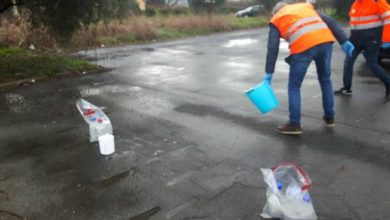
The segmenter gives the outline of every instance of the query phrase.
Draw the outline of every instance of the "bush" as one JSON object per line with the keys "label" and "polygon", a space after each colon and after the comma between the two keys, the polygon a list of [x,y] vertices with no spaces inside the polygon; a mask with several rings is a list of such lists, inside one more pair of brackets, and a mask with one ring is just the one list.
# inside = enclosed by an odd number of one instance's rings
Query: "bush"
{"label": "bush", "polygon": [[157,15],[157,10],[153,8],[147,8],[144,13],[147,17],[153,17]]}
{"label": "bush", "polygon": [[187,8],[174,8],[171,10],[173,15],[189,15],[191,13],[189,9]]}
{"label": "bush", "polygon": [[163,16],[167,16],[171,14],[171,10],[168,8],[163,8],[165,9],[160,9],[159,11],[159,15]]}
{"label": "bush", "polygon": [[239,10],[238,9],[231,7],[220,7],[222,8],[218,8],[215,12],[219,14],[230,14],[235,13]]}
{"label": "bush", "polygon": [[176,7],[174,8],[149,8],[150,10],[154,10],[156,14],[155,15],[167,16],[174,15],[189,15],[191,13],[189,9],[187,8],[182,8]]}

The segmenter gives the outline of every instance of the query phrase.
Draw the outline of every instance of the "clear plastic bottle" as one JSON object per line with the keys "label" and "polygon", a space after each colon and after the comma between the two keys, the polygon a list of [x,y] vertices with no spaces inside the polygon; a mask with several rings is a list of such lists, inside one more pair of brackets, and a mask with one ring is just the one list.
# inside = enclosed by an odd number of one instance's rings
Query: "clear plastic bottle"
{"label": "clear plastic bottle", "polygon": [[99,118],[95,121],[90,123],[90,141],[93,142],[98,141],[98,138],[103,135],[108,134],[112,134],[112,126],[109,120],[105,120],[102,116],[101,118]]}
{"label": "clear plastic bottle", "polygon": [[102,108],[100,108],[82,99],[78,99],[76,103],[77,108],[85,121],[89,124],[90,140],[90,142],[96,142],[100,136],[107,134],[112,134],[113,132],[112,126],[110,120],[103,111]]}

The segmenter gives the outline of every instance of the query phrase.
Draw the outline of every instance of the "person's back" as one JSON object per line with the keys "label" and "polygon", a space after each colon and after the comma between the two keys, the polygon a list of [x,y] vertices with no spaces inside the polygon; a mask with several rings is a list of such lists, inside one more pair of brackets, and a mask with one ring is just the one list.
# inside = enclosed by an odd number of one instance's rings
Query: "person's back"
{"label": "person's back", "polygon": [[380,45],[382,36],[383,27],[381,18],[378,14],[378,9],[375,1],[371,0],[359,0],[354,2],[349,13],[350,19],[350,25],[351,33],[350,40],[357,46],[370,42],[376,44]]}
{"label": "person's back", "polygon": [[[283,126],[278,127],[277,131],[283,134],[298,135],[303,133],[300,125],[301,115],[301,100],[300,89],[307,70],[312,61],[316,63],[318,77],[321,87],[324,113],[323,118],[327,126],[334,126],[334,118],[332,84],[330,78],[331,70],[330,66],[332,53],[332,46],[336,36],[340,44],[350,43],[342,29],[331,18],[316,11],[311,3],[303,3],[287,4],[284,2],[280,2],[273,8],[273,16],[271,20],[270,25],[266,66],[266,73],[264,77],[264,81],[271,83],[279,48],[280,40],[281,37],[289,42],[290,50],[290,55],[286,60],[290,66],[288,86],[289,106],[290,115],[288,123]],[[349,55],[353,46],[347,50]]]}
{"label": "person's back", "polygon": [[320,17],[316,12],[311,4],[307,3],[296,3],[294,4],[286,5],[277,12],[275,14],[271,19],[271,23],[275,25],[279,31],[282,37],[290,43],[290,54],[296,54],[305,51],[317,45],[328,42],[334,42],[335,40],[331,32],[326,24],[322,21]]}

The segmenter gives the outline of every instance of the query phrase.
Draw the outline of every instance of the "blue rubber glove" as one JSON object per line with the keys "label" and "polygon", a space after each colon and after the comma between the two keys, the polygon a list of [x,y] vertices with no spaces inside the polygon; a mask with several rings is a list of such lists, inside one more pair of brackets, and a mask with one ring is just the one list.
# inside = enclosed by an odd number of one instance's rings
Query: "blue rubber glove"
{"label": "blue rubber glove", "polygon": [[383,42],[381,46],[381,48],[388,49],[386,48],[390,48],[390,42]]}
{"label": "blue rubber glove", "polygon": [[347,56],[352,57],[353,51],[355,48],[353,44],[349,41],[347,41],[341,45],[344,52]]}
{"label": "blue rubber glove", "polygon": [[274,75],[270,73],[266,73],[263,78],[263,81],[269,83],[271,86],[272,79],[272,75]]}

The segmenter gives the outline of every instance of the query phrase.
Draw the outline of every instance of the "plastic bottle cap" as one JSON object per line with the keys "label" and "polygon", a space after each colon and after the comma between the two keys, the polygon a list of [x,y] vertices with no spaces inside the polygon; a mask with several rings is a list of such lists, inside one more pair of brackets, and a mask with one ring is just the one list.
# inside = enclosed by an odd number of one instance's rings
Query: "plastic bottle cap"
{"label": "plastic bottle cap", "polygon": [[307,203],[311,202],[311,198],[309,193],[307,192],[306,192],[303,197],[303,201],[305,202],[309,202]]}
{"label": "plastic bottle cap", "polygon": [[283,186],[284,185],[280,182],[277,182],[277,186],[278,190],[282,190]]}

